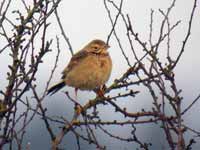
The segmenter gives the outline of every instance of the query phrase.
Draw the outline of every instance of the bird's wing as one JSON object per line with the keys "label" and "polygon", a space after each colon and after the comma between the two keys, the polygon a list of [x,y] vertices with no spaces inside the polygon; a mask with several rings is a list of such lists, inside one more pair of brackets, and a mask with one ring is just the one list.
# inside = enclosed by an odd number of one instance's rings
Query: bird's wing
{"label": "bird's wing", "polygon": [[63,70],[62,75],[63,73],[62,79],[64,79],[66,75],[73,67],[77,65],[77,63],[81,62],[81,60],[88,56],[88,52],[84,50],[82,50],[73,55],[69,63],[65,69]]}

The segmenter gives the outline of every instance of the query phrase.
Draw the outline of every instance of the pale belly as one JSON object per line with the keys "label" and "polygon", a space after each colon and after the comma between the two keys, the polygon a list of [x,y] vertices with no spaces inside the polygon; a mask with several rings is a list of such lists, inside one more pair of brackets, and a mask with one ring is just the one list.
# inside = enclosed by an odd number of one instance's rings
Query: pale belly
{"label": "pale belly", "polygon": [[110,57],[109,59],[92,57],[88,57],[88,58],[84,60],[70,71],[66,76],[65,81],[66,84],[73,87],[83,90],[93,90],[99,87],[104,84],[109,79],[112,67],[112,63]]}

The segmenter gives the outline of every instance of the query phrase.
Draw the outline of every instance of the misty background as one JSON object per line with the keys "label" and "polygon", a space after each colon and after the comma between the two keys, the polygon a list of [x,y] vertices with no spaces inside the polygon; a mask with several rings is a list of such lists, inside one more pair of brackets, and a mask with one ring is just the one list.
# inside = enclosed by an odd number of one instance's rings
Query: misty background
{"label": "misty background", "polygon": [[[65,31],[72,45],[73,51],[76,52],[82,48],[87,43],[91,40],[96,38],[106,40],[109,33],[112,27],[109,20],[102,0],[71,0],[65,1],[63,0],[58,8],[58,13]],[[200,52],[199,40],[200,34],[200,19],[199,15],[200,9],[198,4],[198,6],[192,26],[191,36],[189,40],[184,53],[179,63],[174,71],[177,85],[179,89],[182,89],[183,104],[183,109],[193,101],[200,92],[200,58],[199,60]],[[166,10],[172,1],[148,0],[149,1],[141,0],[125,0],[123,6],[122,11],[129,14],[133,22],[133,26],[141,38],[148,41],[151,8],[155,11],[154,16],[153,29],[155,41],[159,30],[160,24],[163,18],[158,9]],[[193,1],[183,0],[178,0],[170,16],[171,23],[181,20],[180,25],[172,32],[171,47],[171,52],[176,57],[186,33],[186,29],[193,3]],[[47,96],[43,102],[47,109],[47,114],[52,117],[62,116],[70,119],[73,115],[74,107],[72,102],[68,100],[64,93],[67,90],[73,98],[75,96],[73,87],[66,87],[52,96]],[[26,131],[24,145],[30,144],[30,149],[50,149],[51,143],[43,121],[38,115],[29,126]],[[49,39],[56,39],[56,35],[60,37],[60,46],[61,52],[56,70],[50,85],[52,85],[59,81],[61,77],[61,73],[71,58],[71,54],[67,45],[62,36],[54,15],[48,21],[50,23],[48,35]],[[163,132],[158,126],[149,123],[142,126],[137,125],[137,132],[140,138],[144,141],[153,143],[152,150],[167,149],[167,144]],[[110,85],[114,80],[118,78],[128,69],[128,65],[122,55],[115,38],[111,38],[109,51],[113,61],[113,68],[112,73],[107,85]],[[143,90],[143,92],[131,100],[126,100],[120,101],[117,103],[134,112],[139,111],[143,108],[146,109],[151,109],[152,102],[149,98],[149,93],[139,87],[135,86],[133,90]],[[47,54],[44,59],[44,63],[41,65],[37,74],[37,91],[43,91],[55,61],[56,53],[53,51]],[[132,143],[122,142],[109,137],[100,131],[97,131],[96,134],[101,144],[106,146],[108,150],[124,150],[135,149],[136,145]],[[183,117],[187,125],[199,131],[200,127],[199,113],[200,111],[200,102],[197,102]],[[7,53],[5,51],[4,55],[0,55],[0,69],[2,70],[0,74],[0,89],[4,89],[8,82],[5,77],[8,70],[8,66],[10,59],[6,57]],[[98,106],[101,114],[105,120],[123,120],[124,116],[119,116],[113,109],[112,113],[109,106]],[[125,30],[122,26],[122,20],[119,20],[117,27],[116,25],[117,32],[124,44],[125,51],[131,62],[135,61],[130,54],[130,48],[126,45]],[[108,126],[107,128],[117,135],[126,137],[131,136],[129,127]],[[67,134],[61,145],[63,146],[67,145],[67,149],[73,150],[77,149],[76,144],[76,140],[72,134]],[[78,100],[81,104],[85,104],[87,100],[95,97],[94,92],[82,91],[78,91]],[[8,15],[15,18],[11,10],[23,8],[20,2],[17,0],[13,2]],[[82,141],[81,147],[86,150],[91,150],[96,148],[88,144],[87,142]],[[163,49],[160,49],[161,53],[166,54],[166,49],[163,45]],[[200,142],[192,147],[197,150],[200,146]],[[60,130],[56,124],[54,130],[58,132]],[[37,104],[33,99],[32,104],[33,106]],[[31,6],[32,0],[27,0]],[[191,138],[190,133],[185,137]],[[23,105],[19,107],[23,110]],[[117,14],[113,14],[113,18]],[[29,96],[29,92],[25,95]],[[5,42],[0,40],[0,43]]]}

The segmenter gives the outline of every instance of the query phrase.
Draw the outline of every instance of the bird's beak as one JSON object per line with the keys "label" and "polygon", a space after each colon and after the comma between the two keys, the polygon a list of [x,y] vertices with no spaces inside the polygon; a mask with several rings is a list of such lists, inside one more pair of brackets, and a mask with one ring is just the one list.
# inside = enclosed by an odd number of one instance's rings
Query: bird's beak
{"label": "bird's beak", "polygon": [[105,47],[107,49],[109,49],[110,47],[107,43]]}

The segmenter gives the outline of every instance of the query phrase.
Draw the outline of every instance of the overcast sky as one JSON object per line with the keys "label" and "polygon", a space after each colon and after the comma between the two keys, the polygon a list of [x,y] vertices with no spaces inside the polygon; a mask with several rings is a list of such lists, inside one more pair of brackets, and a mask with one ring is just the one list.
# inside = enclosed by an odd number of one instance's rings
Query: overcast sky
{"label": "overcast sky", "polygon": [[[89,41],[96,38],[106,40],[107,36],[111,29],[111,25],[106,11],[103,4],[103,0],[63,0],[58,8],[58,12],[65,31],[71,42],[74,52],[79,50]],[[184,105],[189,104],[200,92],[200,68],[199,70],[200,62],[200,48],[199,44],[200,30],[200,19],[199,15],[200,9],[198,5],[192,28],[191,38],[190,38],[185,50],[183,57],[175,70],[177,84],[180,89],[183,89]],[[158,10],[159,8],[166,11],[171,2],[170,0],[124,0],[123,12],[129,14],[133,24],[133,28],[138,32],[140,37],[145,40],[148,40],[149,34],[150,13],[151,9],[155,10],[154,29],[154,37],[157,36],[162,18]],[[172,55],[176,56],[179,50],[186,33],[186,29],[190,15],[193,0],[177,0],[176,5],[170,16],[170,20],[172,24],[181,19],[181,23],[177,30],[172,33],[173,37],[172,41],[171,50]],[[49,28],[48,37],[49,39],[53,38],[55,40],[57,34],[60,38],[60,42],[61,54],[55,74],[51,83],[52,84],[60,80],[61,74],[60,74],[70,59],[71,55],[67,46],[60,33],[58,25],[55,21],[55,17],[51,17],[49,21],[51,24]],[[112,83],[114,79],[119,78],[128,67],[123,57],[114,37],[111,38],[110,45],[110,53],[113,60],[113,69],[111,77],[108,83],[108,85]],[[60,100],[64,97],[62,92],[56,94],[56,96],[47,98],[45,102],[52,114],[59,113],[66,115],[68,114],[67,109],[72,106],[66,106],[66,100]],[[45,82],[53,66],[53,60],[55,60],[55,53],[46,55],[44,62],[39,69],[38,78],[38,89],[45,87]],[[190,124],[197,129],[199,129],[200,121],[194,122],[194,118],[197,118],[200,110],[200,101],[193,108],[185,117],[187,123]],[[0,77],[1,84],[0,89],[5,88],[6,81],[5,76],[9,61],[4,55],[0,55],[0,66],[5,72],[1,72]],[[140,101],[134,102],[133,106],[130,106],[130,103],[122,102],[122,105],[133,108],[131,110],[140,110],[141,107],[148,107],[148,102],[145,101],[145,95],[142,95]],[[125,39],[126,34],[121,21],[119,19],[119,23],[117,32],[124,44],[127,39]],[[78,96],[80,99],[81,103],[85,103],[87,99],[94,95],[93,93],[85,94],[88,92],[80,92]],[[153,135],[152,130],[147,129],[140,133],[145,137],[148,133],[150,138]],[[22,6],[19,2],[21,0],[15,0],[10,10],[14,8],[16,9]],[[40,123],[34,123],[35,127],[32,129],[39,130],[37,125],[43,125],[40,119]],[[36,132],[30,136],[29,139],[37,137],[37,132]],[[128,55],[131,51],[128,48],[124,50]],[[160,53],[166,53],[164,46]],[[104,109],[105,114],[111,110]],[[134,62],[135,60],[130,57],[130,61]],[[113,16],[113,17],[117,16],[114,10]],[[64,88],[70,91],[73,90],[70,88]],[[31,3],[32,0],[26,0],[26,1]],[[138,53],[140,53],[140,49],[138,48]],[[111,117],[107,114],[108,119]],[[126,48],[126,44],[122,45]],[[123,132],[128,132],[129,130]],[[40,141],[35,141],[36,143]]]}

